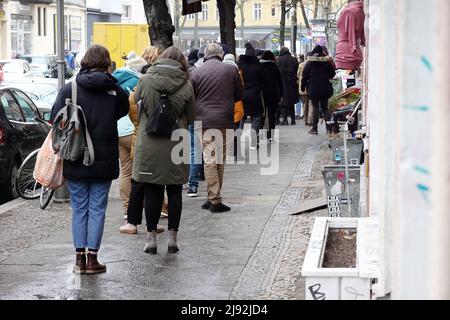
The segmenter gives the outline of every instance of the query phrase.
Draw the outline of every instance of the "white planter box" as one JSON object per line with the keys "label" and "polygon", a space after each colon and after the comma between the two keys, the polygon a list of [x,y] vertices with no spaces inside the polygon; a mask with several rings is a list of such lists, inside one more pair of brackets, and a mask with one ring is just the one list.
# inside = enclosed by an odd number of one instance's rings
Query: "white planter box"
{"label": "white planter box", "polygon": [[[373,280],[378,278],[378,225],[376,220],[368,218],[316,218],[313,228],[308,249],[304,261],[302,271],[302,276],[306,278],[306,300],[368,300],[372,299],[372,284]],[[356,268],[322,268],[328,233],[330,229],[336,229],[346,228],[356,229],[357,233],[357,261]]]}

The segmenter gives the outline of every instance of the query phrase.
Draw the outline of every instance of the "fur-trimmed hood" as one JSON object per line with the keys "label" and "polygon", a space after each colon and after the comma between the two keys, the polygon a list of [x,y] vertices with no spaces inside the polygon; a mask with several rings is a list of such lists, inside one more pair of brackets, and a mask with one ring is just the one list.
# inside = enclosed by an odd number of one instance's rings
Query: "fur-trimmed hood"
{"label": "fur-trimmed hood", "polygon": [[311,56],[307,58],[307,61],[310,62],[330,62],[330,58],[329,56],[319,57],[313,56]]}

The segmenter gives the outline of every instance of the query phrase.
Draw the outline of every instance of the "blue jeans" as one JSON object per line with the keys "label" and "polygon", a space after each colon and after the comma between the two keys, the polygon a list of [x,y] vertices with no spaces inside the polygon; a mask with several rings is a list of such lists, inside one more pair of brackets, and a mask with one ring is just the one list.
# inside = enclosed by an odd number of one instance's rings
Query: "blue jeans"
{"label": "blue jeans", "polygon": [[199,137],[195,135],[194,130],[194,125],[190,125],[189,128],[191,141],[190,162],[189,188],[193,187],[198,188],[199,184],[199,181],[201,178],[203,170],[203,163],[201,143]]}
{"label": "blue jeans", "polygon": [[111,181],[94,183],[95,182],[85,182],[72,180],[68,180],[68,185],[73,213],[72,224],[72,228],[73,240],[75,248],[85,248],[99,250],[103,233],[105,220],[105,216],[108,200],[108,196],[111,185]]}

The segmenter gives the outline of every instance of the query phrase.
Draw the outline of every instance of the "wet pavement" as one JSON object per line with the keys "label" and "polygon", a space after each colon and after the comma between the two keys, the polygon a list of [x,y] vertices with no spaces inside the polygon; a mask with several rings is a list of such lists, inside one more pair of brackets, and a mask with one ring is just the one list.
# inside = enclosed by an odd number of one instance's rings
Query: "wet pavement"
{"label": "wet pavement", "polygon": [[[112,190],[99,260],[107,265],[108,272],[97,275],[76,275],[71,272],[75,259],[71,237],[70,210],[67,204],[53,204],[45,211],[39,210],[36,202],[28,202],[6,211],[0,209],[0,299],[200,299],[304,299],[304,285],[300,276],[301,266],[308,243],[310,230],[317,215],[325,215],[324,211],[296,216],[289,215],[290,211],[301,199],[322,193],[319,189],[299,187],[298,181],[320,179],[320,166],[329,160],[329,152],[324,146],[324,136],[311,136],[306,133],[310,129],[300,125],[280,128],[280,169],[278,174],[273,176],[261,176],[259,165],[232,165],[226,167],[223,191],[224,203],[231,206],[232,212],[215,214],[199,209],[206,199],[206,183],[201,183],[198,198],[183,197],[183,212],[179,235],[180,251],[176,254],[167,254],[167,232],[158,236],[158,254],[154,256],[144,253],[145,229],[140,225],[138,235],[123,235],[118,232],[123,216],[116,186]],[[161,224],[167,227],[167,220],[162,219]]]}

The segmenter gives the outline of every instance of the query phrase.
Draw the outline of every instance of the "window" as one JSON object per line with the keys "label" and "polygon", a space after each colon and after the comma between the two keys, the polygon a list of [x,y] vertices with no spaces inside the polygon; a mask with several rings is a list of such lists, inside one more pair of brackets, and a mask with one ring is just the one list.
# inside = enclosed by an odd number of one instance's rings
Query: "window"
{"label": "window", "polygon": [[42,35],[41,30],[41,8],[39,7],[37,8],[38,22],[38,36],[41,36]]}
{"label": "window", "polygon": [[18,105],[14,99],[9,93],[5,92],[4,93],[0,95],[0,100],[8,120],[24,122],[23,116]]}
{"label": "window", "polygon": [[206,21],[208,20],[208,5],[206,4],[202,4],[201,20]]}
{"label": "window", "polygon": [[256,20],[261,20],[261,3],[254,3],[253,8],[253,19]]}
{"label": "window", "polygon": [[82,32],[81,29],[81,17],[77,16],[70,16],[70,48],[68,48],[72,51],[79,51],[81,43]]}
{"label": "window", "polygon": [[13,94],[19,104],[21,109],[25,116],[26,120],[26,122],[33,122],[38,115],[36,111],[32,106],[33,104],[30,99],[21,92],[14,91]]}
{"label": "window", "polygon": [[129,5],[123,5],[123,18],[131,18],[131,6]]}
{"label": "window", "polygon": [[195,14],[189,14],[188,16],[187,14],[187,19],[188,21],[192,21],[195,20]]}
{"label": "window", "polygon": [[47,9],[45,8],[43,8],[43,30],[44,36],[47,36]]}
{"label": "window", "polygon": [[276,9],[275,5],[272,5],[271,11],[271,15],[274,16],[276,16]]}

